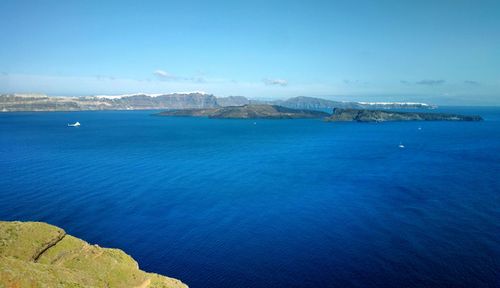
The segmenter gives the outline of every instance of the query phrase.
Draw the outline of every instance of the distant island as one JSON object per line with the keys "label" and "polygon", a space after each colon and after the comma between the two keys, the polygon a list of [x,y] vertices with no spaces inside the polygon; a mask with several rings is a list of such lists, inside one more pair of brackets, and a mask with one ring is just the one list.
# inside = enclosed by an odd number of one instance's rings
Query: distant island
{"label": "distant island", "polygon": [[383,110],[351,109],[342,109],[338,108],[333,111],[333,114],[325,119],[327,121],[346,121],[369,122],[401,121],[479,121],[483,120],[480,116],[474,115],[463,115],[440,113],[405,112],[400,112]]}
{"label": "distant island", "polygon": [[84,241],[67,234],[60,228],[42,222],[8,222],[0,221],[0,287],[138,287],[145,288],[149,287],[166,288],[187,288],[188,286],[178,280],[160,275],[141,271],[136,261],[119,249],[102,248],[96,245],[91,245]]}
{"label": "distant island", "polygon": [[143,93],[109,96],[105,95],[74,97],[55,97],[42,94],[0,94],[0,112],[35,111],[83,111],[106,110],[140,110],[217,108],[233,106],[240,106],[252,104],[258,104],[277,105],[288,108],[324,111],[336,108],[375,109],[432,109],[436,106],[423,103],[401,102],[344,102],[304,96],[295,97],[284,100],[274,100],[270,101],[254,100],[241,96],[217,97],[211,94],[200,92],[180,92],[182,93],[159,94],[147,94]]}
{"label": "distant island", "polygon": [[297,109],[293,109],[276,105],[254,104],[248,104],[250,105],[223,107],[221,108],[195,109],[187,109],[166,111],[156,114],[159,116],[180,116],[203,117],[215,118],[234,119],[287,119],[310,118],[323,118],[329,116],[330,114],[321,111]]}
{"label": "distant island", "polygon": [[482,117],[474,115],[463,115],[439,113],[407,112],[399,112],[387,110],[347,109],[335,108],[332,114],[320,111],[300,109],[292,109],[276,105],[256,104],[248,104],[250,105],[224,107],[220,108],[194,109],[177,109],[164,111],[153,115],[160,116],[175,116],[202,117],[228,119],[288,119],[321,118],[328,122],[341,121],[374,122],[397,121],[481,121]]}
{"label": "distant island", "polygon": [[[327,121],[347,121],[370,122],[393,121],[478,121],[483,119],[479,116],[451,115],[439,113],[407,112],[395,112],[394,109],[432,109],[437,107],[424,103],[402,102],[345,102],[302,96],[281,100],[264,101],[260,100],[250,100],[242,96],[217,97],[203,92],[188,92],[184,93],[160,94],[130,94],[111,96],[106,95],[75,97],[52,97],[42,94],[0,94],[0,112],[30,111],[81,111],[116,110],[167,110],[156,115],[163,116],[187,116],[196,117],[252,119],[256,118],[277,119],[323,118]],[[334,111],[332,115],[326,112]]]}

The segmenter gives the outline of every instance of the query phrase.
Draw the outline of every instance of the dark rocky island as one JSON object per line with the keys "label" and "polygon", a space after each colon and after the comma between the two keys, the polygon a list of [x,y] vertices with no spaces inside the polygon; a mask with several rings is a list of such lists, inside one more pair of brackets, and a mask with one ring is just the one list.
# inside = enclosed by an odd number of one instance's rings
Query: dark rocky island
{"label": "dark rocky island", "polygon": [[160,275],[142,271],[134,259],[119,249],[102,248],[96,245],[92,245],[82,240],[67,234],[60,228],[42,222],[6,222],[0,221],[0,287],[98,287],[187,288],[185,284],[178,280]]}
{"label": "dark rocky island", "polygon": [[253,104],[250,105],[203,109],[186,109],[165,111],[155,115],[162,116],[180,116],[203,117],[215,118],[232,119],[289,119],[312,118],[323,118],[331,115],[327,113],[319,111],[298,109],[293,109],[275,105]]}
{"label": "dark rocky island", "polygon": [[333,110],[333,114],[325,119],[327,121],[346,121],[369,122],[401,121],[479,121],[483,120],[480,116],[474,115],[463,115],[439,113],[404,112],[400,112],[384,110],[347,109],[342,109],[338,108]]}
{"label": "dark rocky island", "polygon": [[200,109],[178,109],[165,111],[154,115],[161,116],[173,116],[202,117],[228,119],[255,119],[259,118],[266,119],[288,119],[311,118],[322,118],[326,121],[331,122],[338,121],[374,122],[397,121],[479,121],[483,120],[480,116],[474,115],[463,115],[439,113],[409,112],[400,112],[388,110],[350,109],[337,108],[333,110],[333,114],[315,110],[295,109],[275,105],[257,104],[248,104],[250,105]]}

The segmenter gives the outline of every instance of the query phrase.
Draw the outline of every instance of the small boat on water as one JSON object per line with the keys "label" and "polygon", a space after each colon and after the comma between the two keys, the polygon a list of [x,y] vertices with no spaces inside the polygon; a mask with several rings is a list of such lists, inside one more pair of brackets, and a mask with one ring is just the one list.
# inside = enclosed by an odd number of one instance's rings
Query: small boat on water
{"label": "small boat on water", "polygon": [[405,148],[405,146],[401,143],[397,146],[400,148]]}
{"label": "small boat on water", "polygon": [[77,127],[81,126],[80,122],[76,122],[72,124],[69,124],[66,126],[71,127]]}

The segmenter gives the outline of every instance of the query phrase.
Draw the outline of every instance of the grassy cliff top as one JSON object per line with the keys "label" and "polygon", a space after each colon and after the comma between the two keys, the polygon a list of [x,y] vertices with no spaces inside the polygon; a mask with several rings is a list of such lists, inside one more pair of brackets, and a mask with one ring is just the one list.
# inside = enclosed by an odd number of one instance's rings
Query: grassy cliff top
{"label": "grassy cliff top", "polygon": [[117,249],[102,248],[96,245],[92,245],[82,240],[67,234],[63,229],[42,222],[6,222],[0,221],[0,287],[137,287],[188,288],[185,284],[178,280],[160,275],[142,271],[135,260],[121,250]]}

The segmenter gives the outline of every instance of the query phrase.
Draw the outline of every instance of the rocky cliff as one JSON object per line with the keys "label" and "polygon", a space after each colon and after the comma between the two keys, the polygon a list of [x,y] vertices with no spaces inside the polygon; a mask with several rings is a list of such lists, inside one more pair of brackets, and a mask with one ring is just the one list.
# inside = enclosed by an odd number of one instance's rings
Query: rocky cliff
{"label": "rocky cliff", "polygon": [[147,95],[149,94],[136,94],[116,96],[96,96],[74,97],[50,97],[45,95],[21,94],[4,94],[0,95],[0,111],[4,112],[23,111],[71,111],[94,110],[143,110],[166,109],[178,109],[201,108],[218,107],[217,100],[214,95],[195,92],[197,93],[182,93]]}
{"label": "rocky cliff", "polygon": [[310,118],[322,118],[330,115],[329,114],[321,111],[294,109],[273,105],[253,105],[235,106],[206,109],[190,109],[165,111],[156,115],[161,116],[182,116],[205,117],[213,118],[236,119],[287,119]]}
{"label": "rocky cliff", "polygon": [[458,115],[454,114],[432,113],[406,112],[399,112],[384,110],[374,110],[352,109],[344,109],[336,108],[330,117],[325,118],[326,121],[346,121],[369,122],[399,121],[480,121],[483,119],[479,116],[473,115]]}
{"label": "rocky cliff", "polygon": [[433,108],[433,106],[422,103],[386,103],[376,102],[372,103],[362,102],[343,102],[311,97],[296,97],[285,100],[262,101],[258,100],[250,100],[242,96],[216,97],[213,95],[200,92],[193,92],[189,93],[153,94],[132,94],[112,96],[57,97],[52,97],[42,94],[0,94],[0,112],[31,111],[74,111],[97,110],[144,110],[167,109],[189,109],[212,108],[234,106],[242,106],[250,104],[256,104],[277,105],[289,108],[296,109],[326,111],[330,111],[334,108],[374,109],[376,108],[391,109],[395,108],[399,109],[410,108]]}
{"label": "rocky cliff", "polygon": [[216,100],[218,105],[222,107],[233,106],[241,106],[245,105],[250,104],[250,102],[246,97],[242,96],[229,96],[227,97],[217,97],[217,99]]}
{"label": "rocky cliff", "polygon": [[117,249],[102,248],[96,245],[91,245],[84,241],[67,234],[60,228],[42,222],[6,222],[0,221],[0,287],[127,287],[188,288],[181,281],[171,278],[152,273],[141,271],[136,261],[121,250]]}
{"label": "rocky cliff", "polygon": [[312,97],[300,96],[299,97],[295,97],[284,100],[263,101],[250,101],[255,104],[263,104],[278,105],[294,109],[301,109],[325,111],[330,111],[335,108],[356,109],[431,109],[436,107],[434,106],[423,103],[403,102],[350,102],[336,101],[325,99]]}

